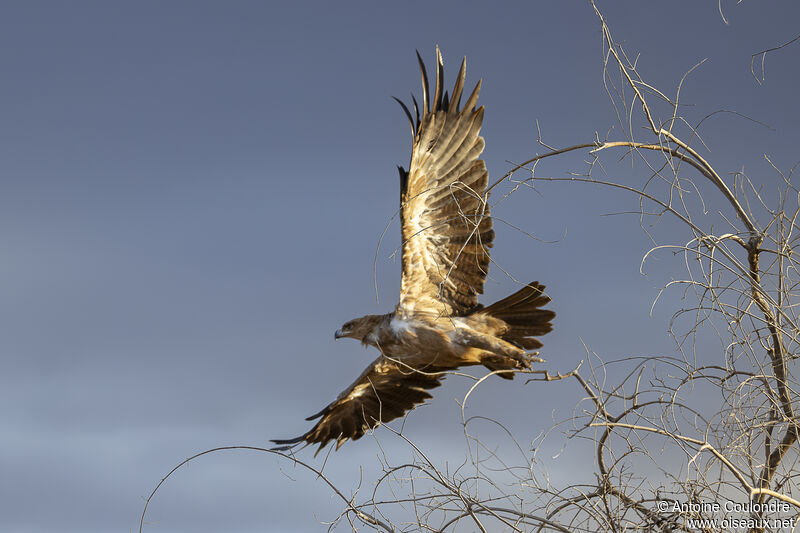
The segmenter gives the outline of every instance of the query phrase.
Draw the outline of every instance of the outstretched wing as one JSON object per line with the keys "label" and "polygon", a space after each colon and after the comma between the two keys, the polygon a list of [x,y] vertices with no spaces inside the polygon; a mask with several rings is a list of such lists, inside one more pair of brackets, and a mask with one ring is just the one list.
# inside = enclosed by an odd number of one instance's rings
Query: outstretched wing
{"label": "outstretched wing", "polygon": [[432,397],[427,391],[440,385],[444,375],[439,372],[430,372],[430,366],[424,371],[418,371],[380,356],[363,372],[353,384],[340,394],[338,398],[318,413],[306,419],[309,420],[320,419],[310,431],[294,439],[272,440],[283,449],[287,449],[298,443],[320,444],[317,454],[329,441],[336,440],[336,450],[349,439],[356,440],[363,436],[365,432],[383,423],[401,417],[405,412]]}
{"label": "outstretched wing", "polygon": [[485,108],[475,108],[481,85],[479,81],[463,108],[459,109],[465,77],[466,61],[462,63],[451,98],[443,91],[444,75],[441,54],[437,46],[437,71],[435,91],[432,100],[429,94],[427,72],[418,53],[423,82],[422,119],[414,99],[415,120],[405,105],[401,102],[412,126],[413,148],[409,172],[401,168],[402,273],[400,301],[397,310],[401,314],[463,315],[477,306],[477,294],[482,293],[489,262],[489,251],[494,237],[486,192],[488,176],[484,161],[478,158],[484,147],[483,138],[479,135]]}

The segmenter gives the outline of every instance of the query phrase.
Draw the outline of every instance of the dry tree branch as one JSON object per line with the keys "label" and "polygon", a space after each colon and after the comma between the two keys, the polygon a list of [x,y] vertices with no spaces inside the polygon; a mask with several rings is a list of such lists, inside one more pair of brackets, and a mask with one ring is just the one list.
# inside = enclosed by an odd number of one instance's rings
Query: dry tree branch
{"label": "dry tree branch", "polygon": [[[751,63],[750,67],[751,73],[760,86],[765,80],[765,62],[767,54],[789,46],[794,43],[800,40],[800,34],[792,39],[784,43],[777,46],[766,49],[756,53],[751,56]],[[761,75],[760,79],[754,70],[754,66],[757,56],[761,56]]]}
{"label": "dry tree branch", "polygon": [[354,515],[365,524],[389,532],[393,532],[394,528],[370,514],[365,512],[353,503],[353,499],[347,497],[326,477],[322,471],[314,467],[292,455],[283,452],[265,448],[251,446],[237,445],[235,446],[226,446],[209,449],[194,455],[182,461],[170,470],[160,481],[145,500],[145,504],[140,518],[139,533],[142,533],[149,504],[163,484],[178,470],[192,461],[203,456],[213,453],[230,450],[247,450],[273,454],[289,460],[293,463],[301,466],[313,473],[327,485],[346,505],[346,512]]}

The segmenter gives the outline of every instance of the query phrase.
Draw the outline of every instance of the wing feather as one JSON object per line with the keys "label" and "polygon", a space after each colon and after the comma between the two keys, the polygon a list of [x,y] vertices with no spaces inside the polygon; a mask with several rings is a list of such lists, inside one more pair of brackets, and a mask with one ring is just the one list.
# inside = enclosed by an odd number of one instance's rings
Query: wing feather
{"label": "wing feather", "polygon": [[457,110],[460,104],[460,101],[463,90],[466,74],[466,57],[462,61],[461,66],[458,73],[451,98],[448,106],[453,108]]}
{"label": "wing feather", "polygon": [[482,293],[490,259],[489,252],[494,237],[487,199],[488,174],[484,161],[478,158],[485,147],[480,132],[484,111],[484,107],[476,108],[481,83],[476,84],[463,109],[459,110],[466,72],[466,60],[462,62],[450,100],[443,89],[444,71],[440,52],[437,46],[437,76],[434,96],[430,99],[427,71],[418,53],[423,84],[423,117],[417,121],[409,170],[401,181],[405,185],[401,191],[402,255],[403,259],[400,302],[397,309],[400,314],[462,315],[477,307],[477,295]]}
{"label": "wing feather", "polygon": [[368,366],[352,385],[340,394],[338,398],[309,419],[320,418],[310,431],[294,439],[272,440],[284,450],[298,443],[321,444],[317,452],[330,442],[335,440],[337,450],[346,440],[358,440],[368,431],[383,423],[399,418],[419,404],[432,397],[428,390],[439,386],[444,375],[428,368],[423,372],[413,370],[381,356]]}
{"label": "wing feather", "polygon": [[421,73],[422,80],[423,94],[423,111],[426,115],[430,111],[429,100],[429,88],[427,72],[423,61],[418,50],[416,53]]}
{"label": "wing feather", "polygon": [[444,80],[444,74],[442,57],[439,49],[437,45],[436,51],[437,57],[437,76],[433,101],[435,105],[435,109],[442,109],[443,84]]}
{"label": "wing feather", "polygon": [[396,97],[392,97],[401,107],[405,113],[410,124],[412,132],[412,140],[415,134],[416,128],[414,120],[411,115],[410,111],[404,102]]}

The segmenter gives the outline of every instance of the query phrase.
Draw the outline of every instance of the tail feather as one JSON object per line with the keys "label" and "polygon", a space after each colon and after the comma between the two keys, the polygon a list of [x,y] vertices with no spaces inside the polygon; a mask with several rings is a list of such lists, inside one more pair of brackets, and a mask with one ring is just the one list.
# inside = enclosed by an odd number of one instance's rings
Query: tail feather
{"label": "tail feather", "polygon": [[502,334],[501,338],[526,350],[536,349],[542,346],[541,342],[533,337],[544,335],[552,330],[551,322],[556,315],[552,310],[540,309],[552,300],[544,294],[545,286],[533,281],[513,294],[489,306],[476,311],[501,320],[509,326],[509,330]]}

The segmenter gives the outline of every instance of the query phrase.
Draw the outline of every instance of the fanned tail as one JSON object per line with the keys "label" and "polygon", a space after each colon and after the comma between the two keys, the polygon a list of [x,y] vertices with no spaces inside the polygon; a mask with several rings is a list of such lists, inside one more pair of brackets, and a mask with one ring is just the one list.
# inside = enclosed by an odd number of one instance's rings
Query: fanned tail
{"label": "fanned tail", "polygon": [[541,308],[552,300],[544,294],[545,286],[534,281],[511,295],[489,306],[475,311],[480,313],[489,315],[505,322],[509,327],[508,331],[502,334],[502,339],[526,350],[534,350],[539,348],[543,345],[536,337],[544,335],[552,330],[551,322],[555,316],[555,312]]}

